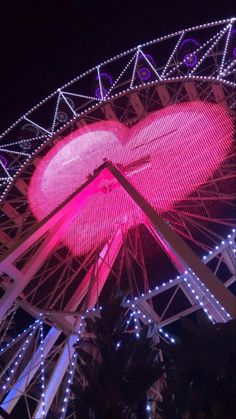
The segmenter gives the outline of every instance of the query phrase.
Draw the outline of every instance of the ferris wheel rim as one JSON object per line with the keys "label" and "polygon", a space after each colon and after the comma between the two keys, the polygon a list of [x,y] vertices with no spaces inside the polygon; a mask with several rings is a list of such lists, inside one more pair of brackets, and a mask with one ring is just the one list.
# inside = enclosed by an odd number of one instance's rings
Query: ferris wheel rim
{"label": "ferris wheel rim", "polygon": [[[139,48],[149,46],[159,42],[161,42],[173,37],[192,31],[196,31],[215,26],[227,24],[232,24],[236,21],[236,17],[229,18],[213,21],[203,24],[187,27],[169,34],[156,38],[150,41],[145,42],[141,44],[137,44],[136,46],[117,54],[106,60],[101,62],[75,77],[68,82],[62,85],[54,91],[40,101],[19,118],[12,123],[9,127],[0,134],[0,140],[13,128],[26,116],[27,116],[34,110],[42,105],[48,100],[58,93],[62,89],[69,86],[75,82],[89,74],[93,71],[100,67],[118,59],[130,53],[135,52]],[[217,81],[225,81],[223,78]],[[231,83],[226,81],[228,85]],[[232,85],[235,86],[234,82]]]}
{"label": "ferris wheel rim", "polygon": [[[186,76],[169,78],[165,80],[161,81],[153,81],[145,83],[141,86],[130,87],[118,93],[111,96],[104,101],[100,101],[95,105],[90,106],[79,114],[68,121],[67,123],[60,127],[44,140],[41,145],[36,148],[32,153],[24,162],[21,166],[19,170],[12,176],[12,180],[8,183],[4,191],[0,197],[0,206],[2,205],[7,196],[7,194],[10,189],[21,175],[25,169],[28,165],[32,164],[32,162],[43,149],[46,145],[51,143],[56,137],[61,135],[67,129],[82,118],[87,116],[91,112],[107,104],[111,103],[116,99],[126,96],[130,93],[138,92],[150,87],[169,84],[177,82],[186,82],[190,81],[216,83],[225,86],[234,87],[234,84],[226,80],[222,79],[219,80],[217,77],[201,76],[196,76],[196,75],[192,77]],[[16,121],[15,124],[24,119],[25,115]],[[28,139],[24,139],[20,141],[23,142]],[[5,137],[0,136],[0,140]],[[49,98],[52,96],[48,96],[45,100]],[[4,136],[7,131],[2,134]],[[41,136],[41,138],[45,138],[45,136]],[[12,125],[9,129],[10,129],[14,126]],[[5,143],[4,146],[8,146]],[[52,94],[54,95],[57,91]],[[1,150],[1,143],[0,148]]]}
{"label": "ferris wheel rim", "polygon": [[[9,189],[14,183],[19,172],[24,168],[43,146],[65,130],[78,120],[92,111],[120,97],[158,84],[181,81],[202,81],[220,84],[223,86],[235,87],[236,83],[226,79],[228,75],[223,66],[233,25],[236,20],[235,16],[230,18],[218,20],[203,24],[185,28],[174,32],[137,45],[100,63],[74,78],[57,89],[25,113],[0,135],[0,142],[9,134],[11,130],[17,128],[20,124],[29,123],[36,129],[41,128],[40,134],[32,138],[26,138],[19,141],[16,139],[11,143],[8,139],[5,145],[3,140],[2,146],[7,147],[36,139],[40,141],[40,145],[31,153],[26,153],[28,156],[15,172],[10,174],[0,159],[0,164],[8,176],[0,179],[0,182],[3,193],[0,192],[0,204],[4,199]],[[194,31],[201,31],[210,28],[222,26],[223,24],[223,28],[208,40],[201,45],[197,42],[195,51],[199,51],[210,42],[209,52],[213,45],[217,45],[221,38],[227,34],[220,68],[216,70],[216,74],[212,74],[205,76],[199,75],[195,73],[195,64],[197,68],[208,52],[196,63],[190,66],[190,71],[185,74],[172,77],[173,67],[171,71],[167,72],[168,67],[186,35]],[[100,88],[100,97],[79,95],[90,102],[82,103],[83,110],[75,113],[71,107],[72,114],[66,123],[60,122],[58,128],[54,125],[59,102],[64,94],[63,90],[89,75],[96,72]],[[116,62],[129,54],[133,54],[130,62],[134,61],[134,67],[131,81],[128,87],[119,91],[114,93],[112,89],[117,87],[117,80],[112,85],[108,92],[103,95],[103,86],[101,82],[102,70],[104,66]],[[155,69],[152,64],[152,57],[148,54],[142,52],[142,48],[159,45],[161,42],[169,40],[177,37],[174,48],[170,53],[169,59],[165,63],[161,75]],[[52,127],[46,128],[29,119],[30,115],[35,111],[41,108],[53,98],[57,98],[57,102],[55,106],[54,121]],[[133,86],[134,73],[137,69],[137,63],[140,51],[149,65],[156,73],[156,77],[152,82],[142,77],[142,82]],[[184,59],[173,68],[177,69],[181,63],[185,63]],[[125,70],[129,64],[128,62],[124,69]],[[231,60],[230,66],[235,60]],[[7,150],[9,153],[14,150]]]}

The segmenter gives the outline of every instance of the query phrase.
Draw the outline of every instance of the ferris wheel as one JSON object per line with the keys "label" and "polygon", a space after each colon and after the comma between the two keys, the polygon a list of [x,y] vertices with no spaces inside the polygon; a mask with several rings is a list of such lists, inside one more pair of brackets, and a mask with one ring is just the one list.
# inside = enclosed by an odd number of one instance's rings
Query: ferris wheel
{"label": "ferris wheel", "polygon": [[133,328],[138,338],[142,323],[152,323],[160,339],[172,339],[168,327],[184,315],[191,315],[201,308],[212,322],[225,321],[235,316],[235,201],[236,34],[235,17],[185,29],[137,46],[98,65],[60,88],[24,115],[1,136],[0,149],[1,226],[0,237],[0,268],[1,274],[0,327],[0,384],[2,388],[1,406],[8,412],[21,412],[25,418],[51,417],[72,418],[74,414],[69,387],[71,380],[80,380],[76,370],[74,345],[83,334],[85,317],[99,315],[100,308],[114,286],[129,290],[129,298],[126,303],[127,311],[138,320]]}

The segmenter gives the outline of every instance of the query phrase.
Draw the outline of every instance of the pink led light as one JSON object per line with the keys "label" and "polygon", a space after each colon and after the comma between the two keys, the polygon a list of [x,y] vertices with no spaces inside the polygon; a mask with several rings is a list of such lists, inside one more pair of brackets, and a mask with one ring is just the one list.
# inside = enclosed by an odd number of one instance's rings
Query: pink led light
{"label": "pink led light", "polygon": [[[197,101],[173,105],[150,114],[130,129],[117,121],[106,121],[92,124],[77,130],[60,141],[41,161],[32,177],[29,189],[29,200],[31,208],[37,219],[41,220],[81,185],[92,171],[103,163],[103,157],[124,165],[124,171],[133,184],[160,213],[167,211],[194,191],[211,176],[223,161],[230,149],[234,132],[231,118],[225,109],[219,105]],[[63,241],[76,254],[82,254],[108,240],[117,226],[122,224],[125,230],[142,221],[142,215],[129,197],[115,181],[104,178],[101,182],[97,192],[93,194],[81,209],[64,236]]]}

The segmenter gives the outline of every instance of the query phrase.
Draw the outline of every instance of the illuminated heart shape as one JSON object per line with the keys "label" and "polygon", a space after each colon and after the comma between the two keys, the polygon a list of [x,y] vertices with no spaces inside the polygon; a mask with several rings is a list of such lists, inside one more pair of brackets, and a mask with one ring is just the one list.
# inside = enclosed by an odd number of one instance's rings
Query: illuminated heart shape
{"label": "illuminated heart shape", "polygon": [[[31,208],[37,219],[41,220],[62,202],[82,184],[86,181],[87,176],[103,163],[104,157],[123,165],[125,173],[132,183],[157,210],[162,213],[172,208],[177,201],[181,201],[209,179],[225,158],[231,147],[234,130],[231,118],[223,106],[198,101],[173,105],[150,114],[130,129],[117,121],[105,121],[92,124],[77,130],[60,141],[54,148],[50,150],[40,162],[31,180],[28,197]],[[76,254],[83,254],[107,241],[115,229],[121,225],[124,230],[142,221],[142,214],[123,190],[116,182],[104,183],[79,212],[63,237],[64,243]]]}

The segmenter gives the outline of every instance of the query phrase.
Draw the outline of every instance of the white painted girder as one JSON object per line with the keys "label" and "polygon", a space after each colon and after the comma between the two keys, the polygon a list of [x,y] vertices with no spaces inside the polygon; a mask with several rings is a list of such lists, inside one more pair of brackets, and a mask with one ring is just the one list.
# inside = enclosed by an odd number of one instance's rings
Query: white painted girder
{"label": "white painted girder", "polygon": [[[13,303],[33,277],[37,271],[42,266],[48,255],[61,240],[62,237],[66,230],[78,213],[81,207],[85,204],[87,200],[96,188],[99,181],[99,176],[100,170],[99,172],[81,187],[61,205],[57,208],[44,220],[38,223],[38,226],[33,233],[29,235],[18,244],[17,244],[13,250],[7,252],[6,256],[0,259],[0,272],[3,272],[9,275],[14,281],[0,300],[0,321],[8,309]],[[37,241],[43,237],[45,233],[48,233],[47,237],[25,267],[22,272],[14,266],[15,261],[34,245]]]}
{"label": "white painted girder", "polygon": [[[29,384],[40,367],[40,358],[41,352],[39,347],[34,354],[31,360],[26,366],[18,379],[2,403],[1,405],[9,414],[13,410],[19,399],[23,395],[26,390],[26,388]],[[44,357],[46,358],[49,352],[52,348],[55,343],[61,332],[61,331],[53,327],[50,330],[44,339]]]}
{"label": "white painted girder", "polygon": [[[98,276],[98,281],[95,280],[90,293],[86,308],[90,308],[94,307],[101,292],[105,284],[121,246],[123,241],[122,231],[119,229],[113,238],[104,247],[100,253],[97,263],[96,275]],[[64,347],[61,355],[54,369],[45,392],[45,411],[47,413],[56,394],[66,371],[69,365],[72,356],[74,352],[74,345],[78,336],[74,334],[70,336],[68,343]],[[75,310],[85,294],[88,290],[90,281],[93,274],[93,268],[91,268],[86,275],[81,287],[80,286],[76,292],[76,298],[72,297],[71,302],[67,304],[66,309],[71,311]],[[38,418],[42,416],[43,407],[41,402],[39,403],[36,409],[33,417]],[[73,321],[72,316],[66,317],[67,321]],[[78,318],[76,322],[78,326]]]}
{"label": "white painted girder", "polygon": [[130,182],[113,163],[108,163],[108,169],[118,181],[124,189],[136,203],[144,213],[148,220],[158,232],[158,234],[168,245],[170,253],[174,254],[177,259],[184,268],[186,270],[190,268],[201,280],[214,296],[228,312],[232,318],[236,318],[236,298],[219,280],[211,271],[187,245],[181,237],[165,223],[156,211],[152,207],[134,187]]}

